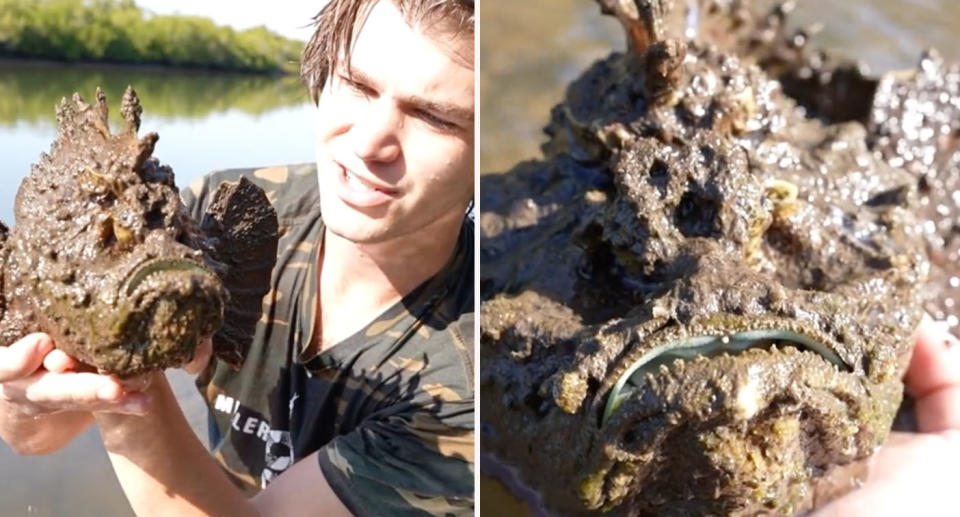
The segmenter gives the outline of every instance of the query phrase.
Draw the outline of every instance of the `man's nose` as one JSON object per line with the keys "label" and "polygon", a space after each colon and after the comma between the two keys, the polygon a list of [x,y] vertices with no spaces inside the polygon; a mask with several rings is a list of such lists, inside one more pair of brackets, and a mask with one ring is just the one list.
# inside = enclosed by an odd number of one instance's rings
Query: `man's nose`
{"label": "man's nose", "polygon": [[371,102],[351,129],[350,134],[354,154],[365,161],[388,163],[394,161],[400,154],[400,147],[399,132],[402,122],[402,115],[397,108],[385,99],[381,99],[376,102]]}

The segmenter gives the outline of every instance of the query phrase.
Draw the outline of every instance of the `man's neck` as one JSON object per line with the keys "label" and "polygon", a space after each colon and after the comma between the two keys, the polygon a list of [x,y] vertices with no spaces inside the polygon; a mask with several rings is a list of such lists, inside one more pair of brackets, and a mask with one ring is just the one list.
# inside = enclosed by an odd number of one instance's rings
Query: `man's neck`
{"label": "man's neck", "polygon": [[440,271],[454,253],[463,219],[451,216],[439,220],[415,233],[379,243],[355,243],[327,230],[324,234],[323,250],[320,256],[317,334],[322,348],[338,343],[362,328],[388,308]]}

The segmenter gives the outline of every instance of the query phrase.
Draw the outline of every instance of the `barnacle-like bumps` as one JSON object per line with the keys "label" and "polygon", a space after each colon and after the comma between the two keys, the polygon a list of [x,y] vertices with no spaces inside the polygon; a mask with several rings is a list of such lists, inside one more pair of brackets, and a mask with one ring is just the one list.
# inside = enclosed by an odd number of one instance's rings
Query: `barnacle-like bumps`
{"label": "barnacle-like bumps", "polygon": [[604,13],[615,15],[626,29],[628,48],[596,63],[570,85],[565,100],[553,110],[542,160],[522,163],[506,174],[484,177],[481,187],[481,435],[485,473],[501,478],[543,511],[567,516],[603,512],[635,516],[796,515],[854,488],[865,472],[865,461],[886,440],[903,395],[902,375],[912,347],[910,336],[924,309],[941,318],[951,314],[953,288],[944,280],[956,274],[956,206],[935,186],[960,178],[955,141],[929,135],[955,134],[958,117],[933,117],[957,103],[958,73],[926,54],[917,71],[870,79],[851,63],[830,61],[806,48],[806,32],[786,32],[787,2],[762,15],[742,1],[702,1],[691,7],[653,0],[598,0]]}
{"label": "barnacle-like bumps", "polygon": [[123,128],[115,135],[109,130],[106,97],[98,89],[95,104],[88,103],[77,94],[57,107],[59,134],[49,153],[44,153],[20,186],[15,205],[16,224],[11,230],[0,224],[0,346],[6,346],[28,333],[42,331],[52,335],[57,346],[89,367],[123,376],[185,364],[190,360],[199,341],[212,336],[217,356],[238,367],[250,343],[276,255],[278,234],[277,217],[264,192],[247,180],[220,186],[201,221],[193,221],[181,202],[172,169],[151,156],[158,138],[155,132],[138,138],[142,108],[133,88],[126,91],[122,104]]}

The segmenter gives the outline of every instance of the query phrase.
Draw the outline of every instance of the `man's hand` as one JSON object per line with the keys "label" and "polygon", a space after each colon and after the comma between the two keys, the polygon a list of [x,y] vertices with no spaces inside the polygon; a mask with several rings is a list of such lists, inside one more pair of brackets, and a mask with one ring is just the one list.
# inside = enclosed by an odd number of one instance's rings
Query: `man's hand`
{"label": "man's hand", "polygon": [[122,380],[112,376],[76,371],[77,362],[54,347],[50,337],[44,334],[32,334],[4,349],[0,347],[0,399],[9,404],[13,404],[22,413],[29,416],[37,416],[70,411],[104,411],[134,414],[142,414],[147,410],[148,398],[140,392],[145,388],[145,376]]}
{"label": "man's hand", "polygon": [[916,345],[905,380],[908,391],[914,396],[918,433],[893,433],[873,458],[868,479],[864,486],[833,502],[815,513],[813,517],[851,516],[890,516],[913,515],[935,516],[955,514],[956,479],[960,478],[960,342],[950,334],[945,326],[925,317],[916,334]]}
{"label": "man's hand", "polygon": [[0,350],[0,437],[20,454],[45,454],[61,448],[93,423],[92,411],[102,411],[132,414],[145,414],[149,403],[148,397],[141,392],[146,386],[147,376],[121,380],[115,377],[86,372],[78,372],[76,361],[55,348],[50,337],[44,334],[32,334]]}

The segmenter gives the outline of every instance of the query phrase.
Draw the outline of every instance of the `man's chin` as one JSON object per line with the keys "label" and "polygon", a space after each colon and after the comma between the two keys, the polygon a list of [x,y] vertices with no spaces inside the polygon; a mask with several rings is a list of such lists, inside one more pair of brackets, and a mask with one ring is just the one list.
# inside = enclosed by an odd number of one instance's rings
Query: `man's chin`
{"label": "man's chin", "polygon": [[353,227],[347,228],[339,228],[335,225],[327,225],[326,227],[329,232],[344,240],[360,245],[368,245],[381,243],[391,240],[391,234],[388,229],[376,228],[357,228]]}
{"label": "man's chin", "polygon": [[389,205],[387,204],[370,207],[353,206],[342,199],[334,193],[321,191],[321,206],[324,222],[327,227],[333,229],[335,226],[338,230],[337,234],[362,236],[369,235],[381,234],[387,231],[391,225],[389,221]]}
{"label": "man's chin", "polygon": [[372,218],[362,213],[354,212],[348,207],[340,207],[330,213],[324,210],[323,215],[324,223],[328,231],[341,238],[359,244],[373,244],[390,240],[392,233],[392,226],[386,218]]}

